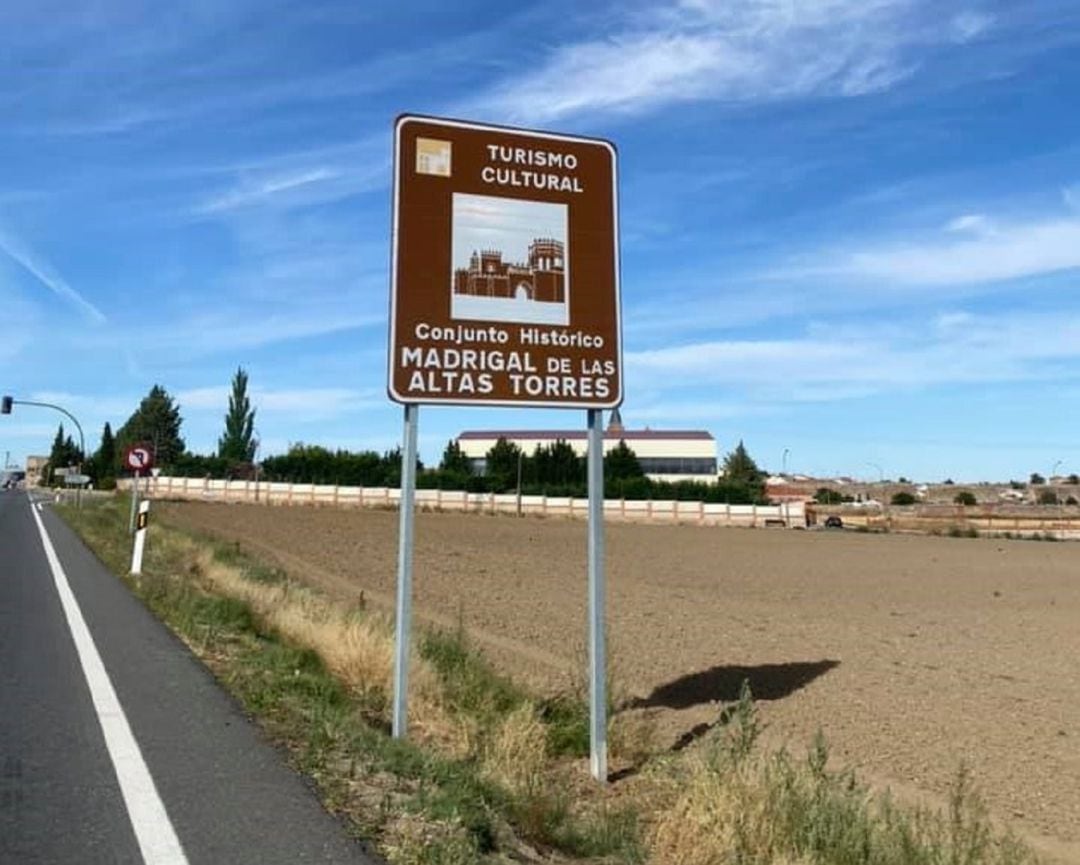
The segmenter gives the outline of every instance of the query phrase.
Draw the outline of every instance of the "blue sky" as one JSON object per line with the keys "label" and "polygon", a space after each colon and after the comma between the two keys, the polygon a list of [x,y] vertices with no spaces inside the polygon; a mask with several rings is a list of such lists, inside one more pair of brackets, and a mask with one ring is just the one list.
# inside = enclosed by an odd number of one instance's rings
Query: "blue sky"
{"label": "blue sky", "polygon": [[[178,398],[190,448],[210,453],[221,431],[230,377],[239,364],[249,371],[263,456],[298,442],[387,450],[400,439],[401,409],[385,397],[392,122],[405,110],[605,137],[619,146],[626,400],[622,414],[630,427],[709,429],[723,454],[741,438],[760,464],[815,474],[973,480],[1080,471],[1080,11],[1075,0],[940,3],[915,0],[711,0],[659,3],[386,4],[202,2],[168,5],[102,1],[1,5],[5,50],[0,59],[0,391],[62,404],[80,417],[92,448],[106,419],[118,427],[155,382]],[[584,426],[582,412],[433,407],[421,410],[421,452],[430,463],[462,428]],[[60,416],[19,406],[0,422],[0,447],[16,459],[47,450]]]}

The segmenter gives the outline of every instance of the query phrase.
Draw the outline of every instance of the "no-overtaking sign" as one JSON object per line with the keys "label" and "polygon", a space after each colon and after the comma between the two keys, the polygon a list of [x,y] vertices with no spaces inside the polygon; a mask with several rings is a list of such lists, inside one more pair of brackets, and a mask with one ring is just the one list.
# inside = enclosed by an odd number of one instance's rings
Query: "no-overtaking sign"
{"label": "no-overtaking sign", "polygon": [[441,403],[598,408],[616,407],[623,399],[618,254],[616,151],[607,141],[406,115],[397,121],[395,139],[394,222],[388,388],[391,398],[403,403]]}

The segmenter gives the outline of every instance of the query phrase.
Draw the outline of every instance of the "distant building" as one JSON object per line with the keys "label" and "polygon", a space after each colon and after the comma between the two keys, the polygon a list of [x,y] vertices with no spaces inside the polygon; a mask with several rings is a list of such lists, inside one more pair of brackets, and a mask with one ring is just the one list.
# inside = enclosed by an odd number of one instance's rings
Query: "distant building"
{"label": "distant building", "polygon": [[[605,454],[624,441],[635,454],[645,474],[654,480],[667,481],[691,480],[714,483],[717,478],[717,451],[715,438],[708,431],[630,430],[624,428],[617,408],[604,434],[604,450]],[[501,437],[520,448],[527,455],[531,455],[537,446],[549,446],[561,440],[570,445],[579,456],[587,453],[587,432],[583,430],[494,430],[490,431],[464,431],[457,438],[458,445],[471,462],[475,473],[484,474],[486,455]]]}
{"label": "distant building", "polygon": [[27,457],[25,472],[26,472],[25,483],[27,487],[32,487],[40,485],[44,468],[48,462],[48,456],[36,456],[32,455]]}

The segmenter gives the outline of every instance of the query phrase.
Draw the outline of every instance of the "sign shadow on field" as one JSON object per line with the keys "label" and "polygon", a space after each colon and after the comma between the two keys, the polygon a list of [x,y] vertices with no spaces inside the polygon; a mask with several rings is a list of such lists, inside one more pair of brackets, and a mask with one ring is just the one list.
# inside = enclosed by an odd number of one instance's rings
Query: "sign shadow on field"
{"label": "sign shadow on field", "polygon": [[[658,686],[646,697],[633,699],[620,706],[621,710],[665,708],[679,710],[710,703],[728,703],[716,721],[709,723],[700,723],[680,735],[670,749],[674,752],[684,750],[714,728],[727,722],[733,709],[732,704],[738,702],[744,681],[748,684],[754,700],[759,701],[782,699],[799,690],[839,665],[839,660],[824,659],[816,661],[803,661],[750,666],[734,665],[718,665],[705,670],[683,676]],[[610,780],[617,781],[637,773],[638,767],[632,766],[613,774]]]}
{"label": "sign shadow on field", "polygon": [[718,665],[705,670],[683,676],[658,686],[647,697],[631,700],[625,708],[657,708],[684,709],[707,703],[738,701],[744,680],[748,683],[754,699],[758,701],[783,699],[839,665],[838,660],[824,659],[817,661],[803,661],[750,666],[732,665]]}

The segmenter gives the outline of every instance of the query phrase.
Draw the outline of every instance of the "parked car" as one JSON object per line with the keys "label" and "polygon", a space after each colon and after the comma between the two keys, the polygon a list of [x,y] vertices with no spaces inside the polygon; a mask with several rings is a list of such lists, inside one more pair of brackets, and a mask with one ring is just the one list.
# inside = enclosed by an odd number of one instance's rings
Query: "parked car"
{"label": "parked car", "polygon": [[824,528],[833,528],[838,529],[843,528],[843,523],[841,517],[834,515],[829,515],[824,521]]}

